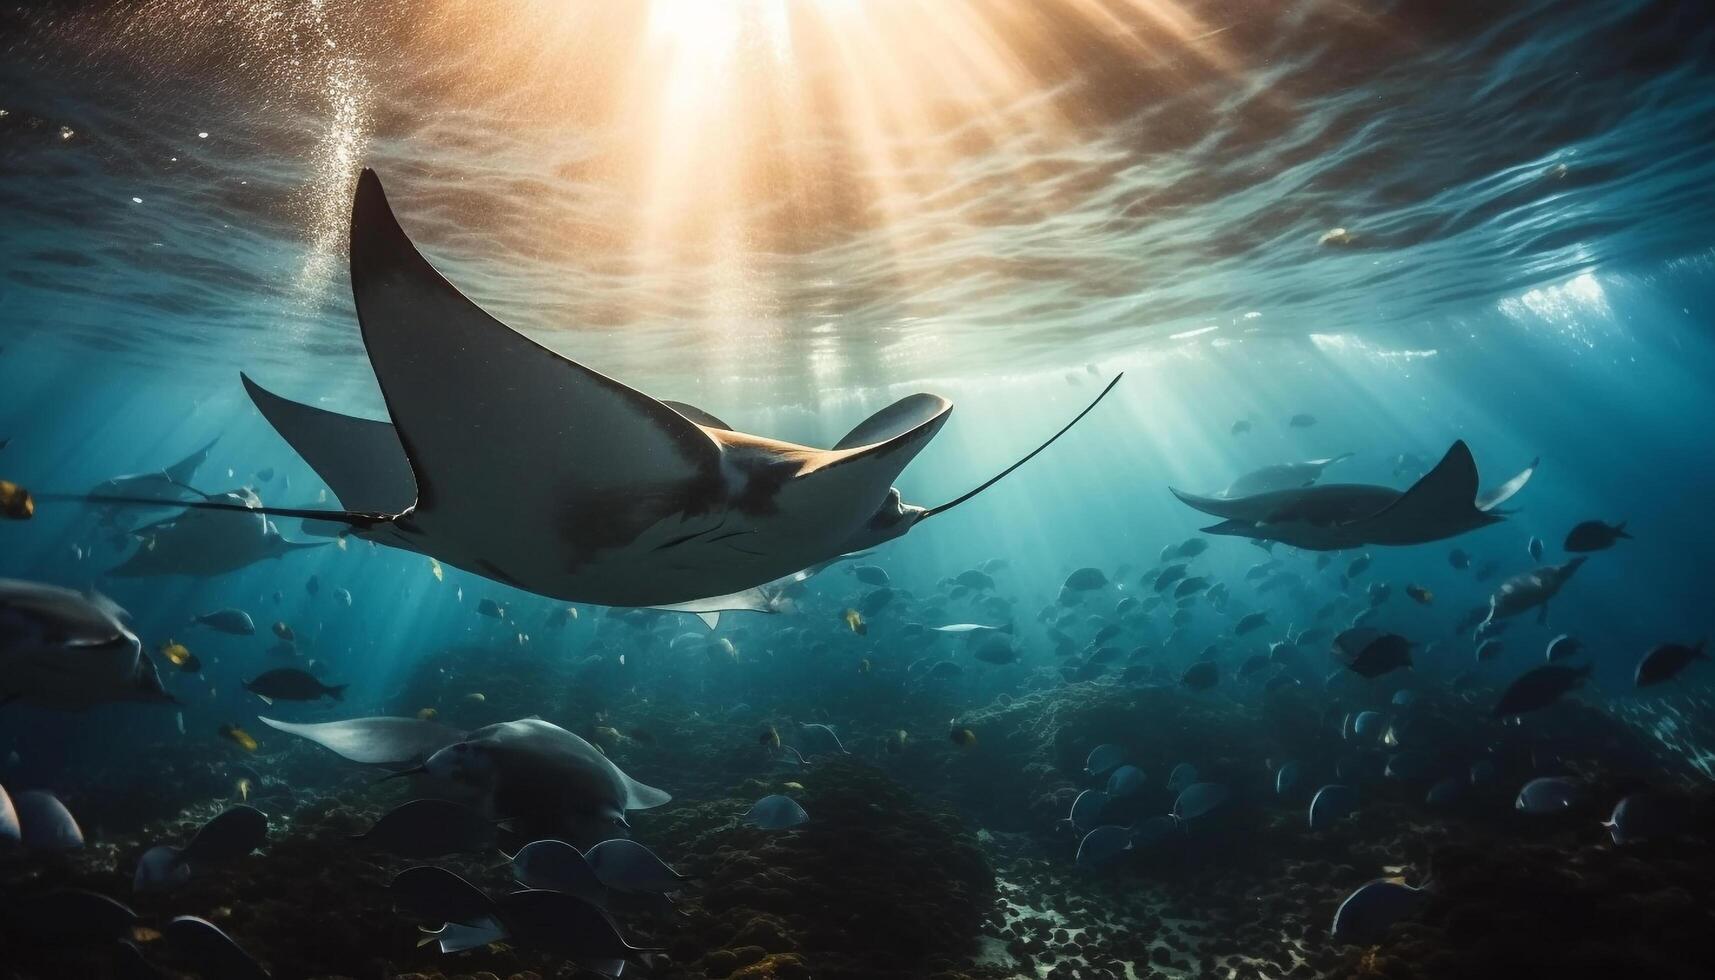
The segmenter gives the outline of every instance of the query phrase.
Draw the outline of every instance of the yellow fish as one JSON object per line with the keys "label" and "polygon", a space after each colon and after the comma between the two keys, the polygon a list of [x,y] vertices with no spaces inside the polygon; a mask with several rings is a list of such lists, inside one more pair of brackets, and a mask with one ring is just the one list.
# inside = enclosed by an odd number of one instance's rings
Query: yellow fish
{"label": "yellow fish", "polygon": [[860,612],[855,609],[847,608],[843,614],[843,620],[852,632],[859,635],[866,635],[867,627]]}
{"label": "yellow fish", "polygon": [[431,573],[437,582],[444,581],[444,569],[436,558],[430,557],[429,560]]}
{"label": "yellow fish", "polygon": [[186,646],[170,638],[160,649],[161,655],[174,665],[182,667],[191,659],[191,653]]}
{"label": "yellow fish", "polygon": [[28,490],[12,482],[0,480],[0,515],[17,520],[26,520],[32,518],[34,511],[34,501]]}
{"label": "yellow fish", "polygon": [[434,720],[438,715],[437,709],[430,707],[426,707],[421,709],[417,712],[416,717],[421,720]]}
{"label": "yellow fish", "polygon": [[241,728],[227,724],[222,724],[218,730],[218,734],[236,744],[247,752],[255,752],[258,747],[257,741],[248,733]]}

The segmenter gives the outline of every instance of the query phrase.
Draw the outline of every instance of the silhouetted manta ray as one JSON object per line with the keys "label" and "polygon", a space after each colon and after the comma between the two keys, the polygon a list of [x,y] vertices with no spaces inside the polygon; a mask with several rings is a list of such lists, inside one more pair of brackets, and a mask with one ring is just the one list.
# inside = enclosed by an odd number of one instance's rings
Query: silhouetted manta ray
{"label": "silhouetted manta ray", "polygon": [[1445,539],[1504,520],[1496,508],[1523,488],[1536,468],[1538,460],[1487,495],[1479,496],[1478,475],[1473,457],[1464,441],[1456,441],[1434,468],[1404,492],[1377,485],[1327,484],[1228,498],[1199,496],[1168,488],[1180,500],[1195,509],[1223,519],[1222,523],[1201,529],[1206,533],[1280,542],[1307,550],[1338,550],[1364,545],[1411,545]]}
{"label": "silhouetted manta ray", "polygon": [[1275,491],[1307,487],[1315,484],[1326,467],[1351,457],[1352,453],[1348,452],[1336,456],[1306,461],[1275,464],[1251,471],[1235,479],[1219,496],[1228,499]]}
{"label": "silhouetted manta ray", "polygon": [[[347,417],[280,398],[243,379],[262,413],[328,484],[347,511],[265,507],[267,514],[342,522],[361,538],[412,551],[519,588],[558,599],[616,606],[661,606],[738,593],[840,555],[898,538],[920,522],[968,500],[1039,453],[1095,407],[1120,377],[1049,440],[978,487],[946,504],[928,509],[903,503],[892,481],[945,424],[952,402],[935,394],[912,394],[868,417],[829,451],[737,432],[692,406],[659,401],[541,346],[485,313],[436,272],[399,227],[374,172],[365,169],[358,182],[351,224],[350,275],[362,336],[393,424]],[[228,510],[228,506],[202,500],[185,506]]]}

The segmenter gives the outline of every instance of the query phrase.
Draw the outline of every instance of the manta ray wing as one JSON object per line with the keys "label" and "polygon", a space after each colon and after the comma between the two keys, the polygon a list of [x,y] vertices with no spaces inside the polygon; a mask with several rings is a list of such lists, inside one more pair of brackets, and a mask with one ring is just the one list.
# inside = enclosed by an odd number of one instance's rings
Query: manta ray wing
{"label": "manta ray wing", "polygon": [[196,471],[205,462],[213,447],[218,441],[218,437],[198,450],[190,454],[164,471],[168,478],[175,484],[186,485],[193,479]]}
{"label": "manta ray wing", "polygon": [[1254,524],[1266,520],[1273,507],[1271,501],[1264,501],[1264,496],[1274,498],[1277,494],[1243,496],[1228,498],[1192,494],[1169,486],[1169,491],[1181,502],[1203,513],[1229,521],[1241,521]]}
{"label": "manta ray wing", "polygon": [[663,399],[662,403],[698,425],[707,428],[734,431],[733,427],[710,413],[684,402]]}
{"label": "manta ray wing", "polygon": [[834,450],[843,450],[885,442],[906,433],[923,424],[944,415],[952,406],[947,399],[932,394],[918,393],[906,397],[878,411],[850,431],[834,446]]}
{"label": "manta ray wing", "polygon": [[1474,459],[1467,445],[1461,440],[1455,442],[1436,466],[1391,503],[1371,516],[1352,521],[1352,528],[1364,541],[1377,544],[1410,544],[1436,540],[1483,523],[1475,505],[1479,477]]}
{"label": "manta ray wing", "polygon": [[1496,509],[1523,489],[1540,463],[1540,457],[1535,459],[1523,470],[1507,481],[1477,499],[1474,504],[1478,510],[1487,513],[1500,513]]}
{"label": "manta ray wing", "polygon": [[441,748],[466,740],[467,732],[417,718],[378,716],[321,723],[293,723],[258,716],[258,720],[273,729],[306,739],[350,761],[365,764],[398,766],[418,764]]}
{"label": "manta ray wing", "polygon": [[705,431],[667,405],[544,348],[487,314],[442,277],[415,248],[393,215],[376,174],[366,169],[358,182],[351,227],[351,280],[365,346],[416,481],[418,497],[411,521],[427,533],[479,538],[499,554],[552,551],[575,563],[602,548],[627,545],[647,528],[676,513],[700,513],[720,505],[723,492],[719,448]]}
{"label": "manta ray wing", "polygon": [[313,468],[347,510],[372,513],[399,514],[410,508],[417,497],[415,479],[397,433],[390,423],[348,416],[289,400],[266,390],[241,373],[242,384],[257,408],[286,442]]}

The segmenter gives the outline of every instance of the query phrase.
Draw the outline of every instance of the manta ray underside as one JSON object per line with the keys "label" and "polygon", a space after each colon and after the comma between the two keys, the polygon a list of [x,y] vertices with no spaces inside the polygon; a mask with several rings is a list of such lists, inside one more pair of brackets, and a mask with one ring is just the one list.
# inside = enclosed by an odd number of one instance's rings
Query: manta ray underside
{"label": "manta ray underside", "polygon": [[[397,221],[372,170],[359,178],[352,215],[350,273],[363,340],[392,421],[359,419],[288,400],[242,379],[262,415],[326,482],[345,511],[265,507],[267,514],[331,522],[362,538],[411,551],[530,592],[565,600],[612,606],[668,606],[737,595],[837,557],[899,537],[923,520],[970,499],[1057,440],[1112,390],[1118,376],[1078,416],[1030,453],[960,498],[931,510],[902,503],[892,482],[946,422],[952,402],[932,394],[913,394],[873,414],[828,451],[742,433],[693,406],[658,400],[547,349],[488,315],[443,278],[416,249]],[[204,500],[185,506],[225,509]]]}

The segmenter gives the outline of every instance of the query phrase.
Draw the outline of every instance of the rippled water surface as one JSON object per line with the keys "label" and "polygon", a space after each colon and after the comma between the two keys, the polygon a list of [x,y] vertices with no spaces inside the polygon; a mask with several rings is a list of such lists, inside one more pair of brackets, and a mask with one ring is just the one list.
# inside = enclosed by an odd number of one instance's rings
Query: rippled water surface
{"label": "rippled water surface", "polygon": [[1715,128],[1715,26],[1697,4],[1658,2],[1053,2],[700,3],[565,4],[540,0],[314,3],[51,4],[7,11],[0,69],[1,286],[9,336],[157,365],[365,375],[342,263],[347,203],[359,165],[380,171],[409,230],[464,290],[514,325],[633,383],[743,381],[797,400],[818,389],[1122,364],[1189,343],[1240,357],[1267,338],[1341,333],[1385,349],[1433,347],[1497,299],[1599,270],[1646,271],[1706,248],[1715,217],[1706,156]]}

